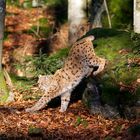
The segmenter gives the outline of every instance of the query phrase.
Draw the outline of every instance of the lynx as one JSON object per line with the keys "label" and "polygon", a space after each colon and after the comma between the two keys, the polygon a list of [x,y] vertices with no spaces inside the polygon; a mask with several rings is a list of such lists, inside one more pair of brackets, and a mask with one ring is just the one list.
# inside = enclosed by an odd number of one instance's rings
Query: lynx
{"label": "lynx", "polygon": [[[95,54],[92,42],[94,40],[94,36],[88,36],[78,41],[73,45],[65,62],[63,67],[61,69],[57,70],[55,74],[54,75],[46,76],[42,76],[40,77],[38,82],[39,84],[39,86],[44,92],[43,96],[39,99],[39,100],[33,107],[29,108],[26,109],[26,112],[32,112],[37,111],[45,107],[46,103],[47,103],[52,99],[58,96],[61,96],[61,105],[60,112],[65,112],[68,106],[70,99],[71,93],[73,90],[80,82],[83,78],[89,76],[92,72],[93,71],[93,75],[97,75],[99,73],[104,69],[105,63],[106,62],[105,59],[99,57]],[[94,72],[93,70],[94,67],[98,67],[99,68],[95,71]]]}

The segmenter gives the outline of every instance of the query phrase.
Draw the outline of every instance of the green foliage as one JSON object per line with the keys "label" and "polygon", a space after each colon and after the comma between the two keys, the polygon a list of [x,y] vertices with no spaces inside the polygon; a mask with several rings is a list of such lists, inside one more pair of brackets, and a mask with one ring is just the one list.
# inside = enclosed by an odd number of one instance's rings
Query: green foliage
{"label": "green foliage", "polygon": [[[124,104],[132,104],[136,102],[140,97],[140,87],[137,87],[136,91],[134,92],[137,94],[132,94],[130,90],[122,91],[120,91],[120,83],[122,83],[125,85],[129,86],[133,86],[133,82],[137,80],[140,66],[134,63],[130,64],[129,64],[128,60],[135,59],[139,58],[140,54],[139,49],[139,39],[140,35],[132,33],[123,31],[118,31],[114,29],[95,29],[90,31],[87,35],[94,35],[96,39],[93,43],[96,47],[95,50],[96,54],[104,58],[106,58],[107,62],[107,66],[105,68],[105,73],[102,75],[101,80],[102,86],[103,84],[102,90],[103,94],[102,95],[103,100],[107,102],[113,104],[119,101],[118,100],[121,96],[121,100],[123,100]],[[36,77],[40,74],[54,74],[57,69],[61,68],[64,62],[64,61],[68,54],[69,50],[68,48],[65,48],[50,56],[45,55],[47,54],[42,54],[41,51],[38,55],[31,57],[26,57],[24,61],[24,63],[20,64],[23,69],[22,65],[23,66],[26,67],[25,64],[29,64],[28,65],[31,69],[32,67],[31,71],[35,76]]]}
{"label": "green foliage", "polygon": [[115,131],[117,134],[121,132],[123,126],[122,125],[118,125],[114,128],[115,130]]}
{"label": "green foliage", "polygon": [[31,56],[25,57],[24,62],[22,64],[18,64],[18,69],[24,69],[22,68],[26,67],[26,65],[27,63],[29,68],[30,66],[30,73],[31,71],[33,75],[34,74],[35,77],[39,75],[40,74],[53,74],[56,70],[61,68],[63,64],[65,59],[68,54],[69,49],[67,48],[63,48],[65,49],[62,49],[56,53],[51,55],[52,56],[47,56],[46,54],[42,54],[41,51],[38,55],[34,56]]}
{"label": "green foliage", "polygon": [[19,77],[14,75],[10,75],[11,78],[13,83],[14,83],[15,87],[15,88],[19,90],[19,92],[26,92],[24,91],[28,92],[27,91],[29,92],[31,88],[31,86],[32,88],[35,83],[36,83],[36,79],[31,79],[24,77]]}
{"label": "green foliage", "polygon": [[136,90],[136,94],[138,94],[138,99],[140,99],[140,85]]}
{"label": "green foliage", "polygon": [[[37,26],[32,26],[31,29],[30,29],[27,31],[30,35],[30,33],[34,33],[37,37],[39,37],[42,36],[40,37],[48,36],[51,31],[52,31],[51,27],[49,27],[45,26],[47,27],[43,26],[40,25],[39,27]],[[38,31],[38,29],[39,29],[39,30]]]}
{"label": "green foliage", "polygon": [[[139,58],[139,44],[139,36],[136,34],[122,31],[118,31],[113,29],[94,29],[88,33],[88,35],[92,34],[94,35],[96,39],[93,43],[96,48],[95,47],[96,54],[104,58],[106,58],[107,62],[107,65],[105,69],[105,73],[102,77],[101,79],[102,83],[103,86],[102,91],[103,92],[102,97],[104,101],[112,103],[116,103],[117,102],[119,97],[120,97],[120,85],[118,84],[122,83],[129,86],[129,85],[133,84],[133,82],[137,80],[139,71],[139,65],[131,64],[128,63],[128,59],[132,59]],[[36,78],[39,74],[51,74],[55,73],[56,70],[62,67],[64,60],[68,54],[69,49],[65,48],[50,56],[48,56],[45,54],[39,53],[39,55],[31,57],[26,57],[24,63],[22,64],[28,64],[28,66],[32,68],[32,74],[33,72]],[[123,91],[121,98],[124,102],[126,104],[133,104],[139,98],[140,88],[137,88],[135,93],[138,93],[136,94],[131,94],[129,90]],[[124,50],[126,50],[126,53],[119,53]]]}
{"label": "green foliage", "polygon": [[140,52],[140,34],[139,34],[132,32],[131,35],[131,39],[133,42],[134,46],[133,50],[135,54],[139,54]]}
{"label": "green foliage", "polygon": [[[96,46],[95,50],[97,54],[98,55],[102,56],[107,59],[109,68],[107,69],[107,73],[110,73],[111,75],[114,80],[115,77],[115,81],[118,82],[122,80],[123,79],[127,79],[124,81],[129,82],[130,82],[134,80],[135,79],[139,69],[139,66],[135,65],[136,66],[129,66],[128,59],[130,59],[139,58],[139,54],[135,54],[135,50],[136,51],[134,40],[133,42],[131,33],[121,31],[117,31],[110,29],[94,29],[96,30],[92,30],[89,34],[93,34],[94,35],[96,39],[94,42],[95,45],[93,46]],[[128,73],[131,74],[133,73],[134,74],[130,77],[128,77]],[[126,53],[122,54],[121,51],[126,50]],[[113,72],[111,73],[109,72]],[[126,76],[125,74],[126,72]],[[137,49],[138,51],[138,48]]]}
{"label": "green foliage", "polygon": [[7,31],[5,31],[4,34],[4,41],[8,39],[8,35],[11,33]]}
{"label": "green foliage", "polygon": [[42,96],[42,92],[38,90],[37,92],[33,90],[34,86],[36,86],[37,80],[37,78],[33,78],[19,77],[11,74],[10,76],[15,87],[16,91],[18,91],[18,94],[21,94],[24,100],[30,100],[28,99],[37,100]]}
{"label": "green foliage", "polygon": [[32,8],[32,1],[30,0],[25,0],[23,4],[23,7],[26,8]]}
{"label": "green foliage", "polygon": [[43,0],[46,4],[51,6],[56,5],[61,5],[65,3],[65,0]]}
{"label": "green foliage", "polygon": [[28,134],[31,136],[38,136],[42,135],[43,131],[41,128],[37,128],[37,127],[30,126],[28,130]]}
{"label": "green foliage", "polygon": [[[133,0],[107,0],[108,5],[109,9],[110,17],[111,15],[111,20],[113,28],[128,28],[128,29],[132,28],[133,16]],[[103,24],[104,25],[106,26],[104,27],[108,27],[108,23],[106,15],[102,20]]]}
{"label": "green foliage", "polygon": [[6,3],[10,5],[20,6],[19,5],[19,0],[6,0]]}
{"label": "green foliage", "polygon": [[107,136],[107,138],[106,136],[104,140],[114,140],[116,139],[110,136]]}
{"label": "green foliage", "polygon": [[123,31],[117,31],[113,29],[94,29],[87,34],[90,35],[90,34],[94,35],[96,39],[93,43],[95,47],[95,50],[96,54],[106,59],[107,61],[107,65],[105,69],[105,73],[102,77],[101,79],[103,86],[102,91],[103,89],[103,93],[102,97],[105,101],[113,103],[117,102],[118,98],[119,98],[120,94],[124,94],[121,97],[121,98],[125,104],[132,104],[136,102],[136,100],[138,100],[140,96],[139,87],[137,87],[136,91],[133,91],[137,94],[133,95],[129,89],[122,92],[124,93],[120,93],[120,83],[122,83],[125,85],[134,87],[133,86],[134,81],[136,81],[139,76],[139,71],[140,67],[139,64],[135,63],[129,63],[128,59],[129,60],[138,59],[140,58],[140,54],[139,50],[140,46],[139,35],[137,34],[132,33]]}
{"label": "green foliage", "polygon": [[6,83],[3,72],[4,71],[0,71],[0,103],[2,103],[6,102],[7,99],[9,95],[9,90]]}
{"label": "green foliage", "polygon": [[[33,26],[28,30],[21,31],[24,33],[35,35],[35,36],[41,38],[39,37],[44,37],[45,35],[45,37],[49,35],[52,31],[52,27],[48,25],[48,19],[46,18],[40,18],[37,24],[39,25]],[[7,33],[8,35],[8,32]]]}
{"label": "green foliage", "polygon": [[66,0],[45,0],[45,1],[49,8],[53,9],[54,10],[54,14],[56,22],[58,25],[66,22],[67,21],[67,17],[68,13],[67,14],[68,8],[67,10],[68,6],[68,1]]}
{"label": "green foliage", "polygon": [[115,29],[101,28],[96,28],[92,30],[89,30],[91,31],[86,34],[89,35],[94,35],[95,37],[95,39],[99,39],[111,37],[118,36],[122,34],[123,32],[123,34],[126,33],[127,35],[127,32],[121,31],[119,31]]}
{"label": "green foliage", "polygon": [[42,26],[46,26],[48,22],[48,19],[46,18],[40,18],[39,20],[39,24]]}
{"label": "green foliage", "polygon": [[79,126],[80,125],[81,125],[86,128],[88,126],[88,122],[84,119],[83,119],[79,116],[78,115],[76,122],[75,123],[75,127]]}
{"label": "green foliage", "polygon": [[128,132],[133,135],[135,136],[140,134],[140,124],[137,124],[133,126],[129,128],[128,127]]}

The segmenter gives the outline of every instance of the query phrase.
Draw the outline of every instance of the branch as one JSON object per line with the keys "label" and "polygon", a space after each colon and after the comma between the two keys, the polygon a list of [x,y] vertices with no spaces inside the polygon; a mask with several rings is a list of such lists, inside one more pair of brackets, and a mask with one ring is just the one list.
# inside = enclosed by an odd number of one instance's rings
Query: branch
{"label": "branch", "polygon": [[109,24],[109,28],[112,28],[111,20],[108,8],[106,0],[104,0],[104,3],[105,9],[107,13],[108,20]]}

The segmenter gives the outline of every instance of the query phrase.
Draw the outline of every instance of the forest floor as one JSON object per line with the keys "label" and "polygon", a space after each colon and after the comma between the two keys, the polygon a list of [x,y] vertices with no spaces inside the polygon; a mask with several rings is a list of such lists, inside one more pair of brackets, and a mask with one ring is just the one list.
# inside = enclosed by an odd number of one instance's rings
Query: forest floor
{"label": "forest floor", "polygon": [[[100,116],[91,115],[80,100],[75,103],[72,103],[65,113],[60,113],[59,111],[60,107],[54,107],[56,108],[49,107],[35,113],[27,113],[23,110],[28,107],[33,105],[35,101],[29,100],[25,100],[19,95],[20,100],[17,99],[16,101],[8,105],[0,106],[0,140],[11,139],[46,139],[50,140],[59,139],[66,139],[66,140],[70,139],[89,140],[89,139],[94,140],[136,140],[140,139],[139,130],[136,129],[137,125],[140,121],[140,119],[135,120],[119,119],[106,119]],[[15,33],[26,29],[27,30],[30,26],[34,24],[37,19],[36,12],[42,17],[42,12],[40,9],[40,15],[36,9],[22,9],[8,5],[7,9],[8,13],[15,13],[10,15],[8,15],[6,19],[6,30],[11,31],[4,43],[4,54],[7,54],[13,47],[18,45],[22,46],[26,40],[37,39],[32,36],[25,33],[18,39],[17,43]]]}
{"label": "forest floor", "polygon": [[[70,106],[65,113],[60,113],[59,111],[60,107],[52,108],[50,107],[42,110],[36,113],[27,113],[23,110],[28,106],[28,107],[32,105],[33,105],[33,101],[17,101],[6,107],[0,108],[0,139],[46,139],[50,140],[59,139],[66,139],[64,140],[72,139],[77,140],[75,139],[86,140],[90,140],[88,139],[95,140],[93,139],[99,140],[97,139],[104,140],[130,140],[134,139],[138,140],[140,137],[138,132],[136,132],[140,130],[133,130],[133,127],[138,124],[140,120],[112,119],[106,119],[100,116],[91,115],[85,108],[82,103],[83,102],[79,101],[70,105]],[[132,127],[132,131],[131,129],[130,127]]]}

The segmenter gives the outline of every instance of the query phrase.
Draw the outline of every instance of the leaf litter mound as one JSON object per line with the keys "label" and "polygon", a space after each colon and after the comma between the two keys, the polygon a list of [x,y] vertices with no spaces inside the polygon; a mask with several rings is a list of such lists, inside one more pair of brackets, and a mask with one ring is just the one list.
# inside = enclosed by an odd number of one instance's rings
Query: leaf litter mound
{"label": "leaf litter mound", "polygon": [[8,106],[2,107],[1,105],[0,110],[0,138],[3,139],[14,139],[32,139],[36,138],[41,139],[81,139],[101,139],[114,138],[118,140],[119,139],[131,139],[131,138],[135,139],[140,138],[138,134],[133,135],[133,133],[129,132],[128,129],[129,128],[138,124],[140,120],[139,119],[135,120],[115,119],[106,119],[101,116],[92,115],[86,110],[81,101],[79,101],[70,105],[70,106],[65,113],[60,113],[59,111],[60,107],[52,108],[49,107],[35,113],[25,113],[24,109],[34,104],[34,102],[32,101],[17,101],[13,103],[12,103]]}

